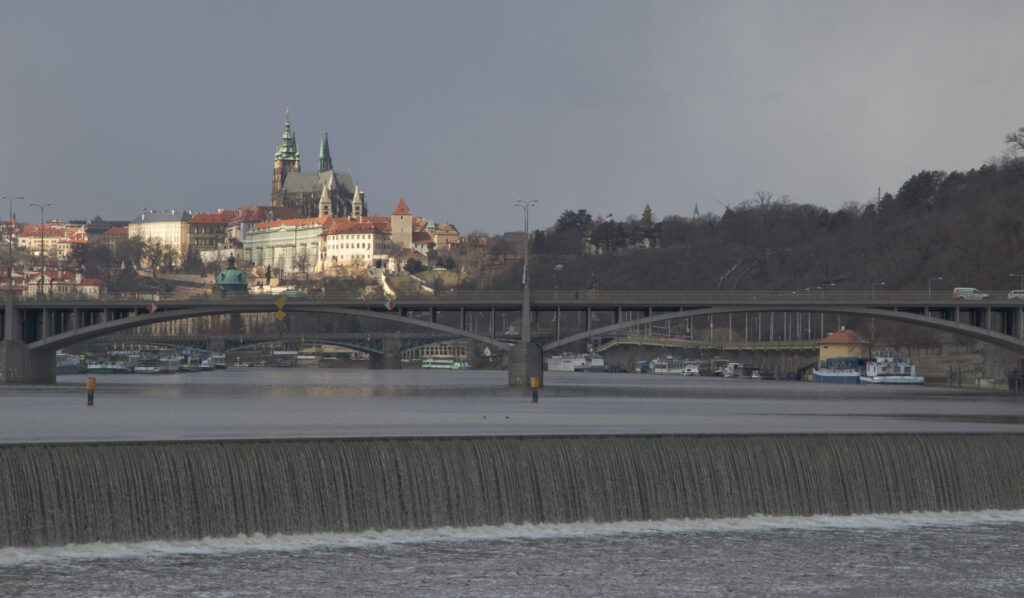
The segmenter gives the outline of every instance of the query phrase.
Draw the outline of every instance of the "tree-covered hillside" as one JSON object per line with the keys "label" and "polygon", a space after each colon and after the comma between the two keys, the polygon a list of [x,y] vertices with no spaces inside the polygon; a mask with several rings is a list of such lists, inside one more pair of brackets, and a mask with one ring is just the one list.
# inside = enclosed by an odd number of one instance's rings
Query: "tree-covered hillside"
{"label": "tree-covered hillside", "polygon": [[[925,290],[931,277],[936,291],[964,285],[993,290],[1021,287],[1022,280],[1009,274],[1024,274],[1022,243],[1024,223],[1024,159],[1011,155],[1000,161],[968,172],[923,171],[909,178],[894,195],[889,193],[867,204],[851,204],[835,211],[800,203],[762,191],[718,217],[688,218],[670,215],[658,221],[647,215],[621,222],[594,218],[584,210],[566,210],[552,228],[533,232],[531,285],[538,289],[584,289],[595,285],[602,290],[796,290],[836,283],[835,290],[869,290],[873,283],[885,282],[888,290]],[[514,267],[491,276],[494,288],[513,289],[520,286],[521,270]]]}

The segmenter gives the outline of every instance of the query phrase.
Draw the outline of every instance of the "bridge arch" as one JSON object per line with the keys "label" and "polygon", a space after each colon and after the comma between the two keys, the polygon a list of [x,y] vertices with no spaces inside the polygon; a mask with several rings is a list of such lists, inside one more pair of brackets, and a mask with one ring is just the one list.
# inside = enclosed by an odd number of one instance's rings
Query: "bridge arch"
{"label": "bridge arch", "polygon": [[[241,313],[263,313],[276,311],[277,307],[271,304],[247,305],[227,304],[223,306],[210,306],[175,309],[135,315],[83,327],[76,330],[55,334],[27,344],[28,350],[55,350],[98,337],[151,324],[202,316]],[[417,319],[397,314],[361,309],[313,305],[305,306],[297,302],[288,306],[288,312],[328,314],[370,318],[420,327],[465,338],[479,342],[499,351],[509,351],[512,345],[489,337],[450,326]]]}
{"label": "bridge arch", "polygon": [[572,335],[543,345],[544,352],[553,351],[602,334],[610,334],[629,327],[680,318],[724,314],[759,312],[793,312],[860,316],[913,324],[959,335],[985,342],[1019,354],[1024,354],[1024,339],[949,320],[896,310],[871,308],[851,305],[817,305],[759,306],[753,309],[749,306],[724,305],[722,306],[682,310],[621,322]]}

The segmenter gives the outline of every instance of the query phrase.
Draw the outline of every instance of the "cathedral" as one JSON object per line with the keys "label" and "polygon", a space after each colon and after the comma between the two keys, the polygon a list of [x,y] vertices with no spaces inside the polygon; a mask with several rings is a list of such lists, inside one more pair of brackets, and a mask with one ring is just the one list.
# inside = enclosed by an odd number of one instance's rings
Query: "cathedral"
{"label": "cathedral", "polygon": [[322,135],[318,169],[316,173],[300,172],[300,156],[294,134],[291,129],[290,118],[286,109],[285,129],[282,138],[282,142],[275,153],[271,199],[271,206],[286,206],[294,209],[307,218],[323,216],[342,217],[358,217],[367,215],[365,197],[348,173],[337,173],[333,169],[326,132]]}

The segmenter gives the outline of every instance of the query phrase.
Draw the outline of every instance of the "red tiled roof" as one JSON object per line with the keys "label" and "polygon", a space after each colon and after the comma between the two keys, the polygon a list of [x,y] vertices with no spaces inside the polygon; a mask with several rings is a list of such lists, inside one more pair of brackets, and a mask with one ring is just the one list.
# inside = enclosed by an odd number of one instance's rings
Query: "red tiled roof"
{"label": "red tiled roof", "polygon": [[235,210],[223,210],[217,213],[203,213],[194,215],[190,221],[192,223],[200,223],[204,224],[208,223],[215,224],[227,224],[233,219],[236,214]]}
{"label": "red tiled roof", "polygon": [[864,341],[854,332],[848,329],[844,329],[834,333],[820,340],[818,344],[864,344]]}
{"label": "red tiled roof", "polygon": [[426,232],[413,232],[412,237],[413,243],[418,243],[422,244],[427,243],[434,243],[432,236]]}
{"label": "red tiled roof", "polygon": [[353,234],[382,233],[384,232],[377,223],[370,221],[357,221],[345,219],[337,219],[322,235]]}
{"label": "red tiled roof", "polygon": [[101,234],[107,236],[128,236],[128,227],[113,227]]}
{"label": "red tiled roof", "polygon": [[262,206],[250,205],[237,209],[235,215],[231,220],[232,223],[247,222],[262,222],[272,219],[292,219],[301,217],[301,213],[294,209],[289,207],[279,206]]}
{"label": "red tiled roof", "polygon": [[399,201],[392,215],[410,215],[412,214],[405,202],[403,196]]}

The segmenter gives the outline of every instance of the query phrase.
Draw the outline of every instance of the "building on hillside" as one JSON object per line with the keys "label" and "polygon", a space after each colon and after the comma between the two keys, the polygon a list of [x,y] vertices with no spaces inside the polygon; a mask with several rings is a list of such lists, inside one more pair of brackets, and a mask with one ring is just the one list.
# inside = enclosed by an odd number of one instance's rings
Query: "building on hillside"
{"label": "building on hillside", "polygon": [[824,338],[819,341],[819,361],[835,358],[870,358],[869,344],[853,331],[843,327],[842,329]]}
{"label": "building on hillside", "polygon": [[108,229],[104,232],[96,236],[96,242],[106,246],[115,254],[121,245],[128,240],[128,228],[125,226],[116,226]]}
{"label": "building on hillside", "polygon": [[344,219],[335,219],[331,225],[323,231],[317,270],[326,273],[336,272],[344,267],[386,268],[388,264],[388,254],[391,249],[390,234],[376,222]]}
{"label": "building on hillside", "polygon": [[317,173],[301,173],[300,154],[295,136],[291,128],[290,117],[286,109],[285,129],[282,138],[282,142],[275,153],[270,204],[275,207],[287,207],[297,210],[302,218],[320,217],[319,203],[321,195],[326,187],[330,200],[330,217],[359,217],[367,214],[365,194],[361,192],[348,173],[334,172],[326,131],[322,136]]}
{"label": "building on hillside", "polygon": [[236,209],[234,215],[226,228],[226,236],[233,246],[241,247],[246,238],[248,231],[257,223],[269,222],[277,220],[287,220],[298,219],[302,217],[297,210],[281,206],[263,206],[249,205]]}
{"label": "building on hillside", "polygon": [[38,272],[29,273],[23,280],[22,295],[27,298],[34,298],[44,296],[72,297],[98,299],[106,294],[106,285],[100,279],[88,278],[82,278],[80,274],[62,270],[45,269],[42,273]]}
{"label": "building on hillside", "polygon": [[460,243],[460,236],[458,231],[454,225],[446,223],[435,227],[432,222],[428,225],[427,232],[432,235],[436,251],[450,251],[455,249]]}
{"label": "building on hillside", "polygon": [[426,257],[435,251],[435,242],[433,237],[426,231],[414,231],[412,235],[412,243],[411,248]]}
{"label": "building on hillside", "polygon": [[335,220],[329,217],[317,217],[256,223],[247,233],[243,246],[244,259],[257,267],[270,267],[282,273],[298,273],[307,274],[314,271],[320,251],[321,234]]}
{"label": "building on hillside", "polygon": [[183,211],[174,209],[166,210],[152,210],[144,211],[128,225],[129,238],[139,238],[148,243],[158,242],[172,255],[171,262],[175,265],[180,265],[184,257],[188,245],[189,221],[192,216],[191,211]]}
{"label": "building on hillside", "polygon": [[412,248],[413,244],[413,233],[414,227],[413,216],[402,196],[392,213],[390,223],[391,243],[396,248]]}
{"label": "building on hillside", "polygon": [[[90,241],[94,242],[105,232],[116,227],[127,227],[129,221],[107,221],[97,215],[91,220],[84,223],[85,229]],[[73,221],[74,224],[80,224],[76,221]]]}
{"label": "building on hillside", "polygon": [[65,227],[62,235],[56,235],[52,246],[48,240],[47,255],[54,255],[59,261],[66,261],[70,259],[78,246],[86,246],[88,243],[88,237],[84,227]]}
{"label": "building on hillside", "polygon": [[193,215],[188,224],[188,250],[195,250],[197,254],[202,252],[226,247],[228,242],[227,229],[235,215],[235,211],[221,209],[214,213],[201,213]]}
{"label": "building on hillside", "polygon": [[36,225],[24,225],[17,234],[17,244],[20,249],[39,255],[41,247],[45,256],[65,261],[71,256],[75,246],[88,243],[88,237],[84,226],[69,226],[64,223],[55,221],[46,223],[43,227]]}

